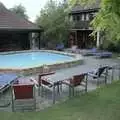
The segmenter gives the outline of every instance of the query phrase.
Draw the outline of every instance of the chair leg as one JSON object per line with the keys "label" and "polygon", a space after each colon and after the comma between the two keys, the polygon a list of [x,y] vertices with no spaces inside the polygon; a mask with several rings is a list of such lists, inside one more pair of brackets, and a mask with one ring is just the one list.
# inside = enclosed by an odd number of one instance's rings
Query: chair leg
{"label": "chair leg", "polygon": [[60,85],[60,90],[62,93],[62,82]]}
{"label": "chair leg", "polygon": [[72,94],[74,97],[74,87],[72,87]]}
{"label": "chair leg", "polygon": [[114,68],[113,66],[112,71],[111,81],[113,81],[114,77]]}
{"label": "chair leg", "polygon": [[38,96],[40,96],[40,86],[39,84],[38,91]]}
{"label": "chair leg", "polygon": [[97,78],[97,86],[99,86],[99,78]]}
{"label": "chair leg", "polygon": [[16,111],[14,109],[15,105],[14,107],[14,101],[12,99],[12,112]]}
{"label": "chair leg", "polygon": [[12,100],[12,112],[14,112],[14,102],[13,91],[12,90],[13,88],[11,86],[11,90]]}
{"label": "chair leg", "polygon": [[88,74],[86,77],[85,87],[85,91],[87,94],[87,90],[88,78]]}
{"label": "chair leg", "polygon": [[69,86],[69,97],[71,97],[71,86]]}
{"label": "chair leg", "polygon": [[53,85],[53,95],[52,93],[53,100],[53,104],[55,104],[55,85]]}
{"label": "chair leg", "polygon": [[33,90],[34,94],[34,108],[36,111],[36,98],[35,89],[35,85]]}
{"label": "chair leg", "polygon": [[105,86],[107,84],[108,74],[108,70],[107,68],[105,75]]}
{"label": "chair leg", "polygon": [[59,83],[57,86],[57,93],[60,94],[60,92]]}
{"label": "chair leg", "polygon": [[43,97],[43,86],[41,84],[41,97]]}

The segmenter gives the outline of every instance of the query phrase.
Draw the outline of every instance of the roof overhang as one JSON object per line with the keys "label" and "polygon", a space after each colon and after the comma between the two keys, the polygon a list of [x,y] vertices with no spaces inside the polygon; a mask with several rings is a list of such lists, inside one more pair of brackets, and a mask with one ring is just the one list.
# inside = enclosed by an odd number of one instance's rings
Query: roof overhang
{"label": "roof overhang", "polygon": [[100,8],[95,8],[93,9],[88,9],[75,11],[72,11],[68,14],[70,15],[74,14],[87,13],[94,12],[98,12]]}
{"label": "roof overhang", "polygon": [[5,32],[43,32],[43,29],[42,28],[38,29],[40,28],[36,29],[25,29],[27,28],[23,29],[11,28],[6,28],[8,27],[4,28],[0,28],[0,31]]}
{"label": "roof overhang", "polygon": [[70,31],[93,31],[93,29],[70,29]]}

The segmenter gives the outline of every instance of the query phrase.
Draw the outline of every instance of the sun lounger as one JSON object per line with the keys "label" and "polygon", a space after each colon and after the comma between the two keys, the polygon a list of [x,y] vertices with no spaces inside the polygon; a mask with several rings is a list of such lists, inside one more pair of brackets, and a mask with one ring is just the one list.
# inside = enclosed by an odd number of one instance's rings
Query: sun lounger
{"label": "sun lounger", "polygon": [[0,73],[0,93],[4,92],[11,84],[11,83],[17,79],[19,77],[15,74],[6,74],[2,73],[1,75]]}
{"label": "sun lounger", "polygon": [[98,87],[100,83],[102,78],[105,80],[103,80],[106,85],[107,83],[107,78],[109,66],[100,66],[99,68],[92,72],[89,72],[88,74],[89,78],[90,76],[92,81],[91,81],[92,83],[95,79],[95,81],[97,84]]}
{"label": "sun lounger", "polygon": [[94,56],[98,58],[111,58],[112,57],[112,53],[110,52],[97,52],[99,53],[94,53]]}
{"label": "sun lounger", "polygon": [[56,50],[61,51],[65,50],[64,49],[64,44],[57,44],[56,49]]}
{"label": "sun lounger", "polygon": [[96,49],[98,48],[93,48],[91,49],[87,49],[83,50],[82,49],[80,53],[84,56],[93,56],[94,54],[100,52]]}
{"label": "sun lounger", "polygon": [[19,77],[15,74],[10,73],[10,74],[1,73],[0,76],[0,98],[1,104],[0,102],[0,107],[6,107],[11,103],[9,99],[8,101],[5,97],[5,94],[3,98],[3,95],[4,91],[8,89],[6,88],[9,88],[14,81]]}

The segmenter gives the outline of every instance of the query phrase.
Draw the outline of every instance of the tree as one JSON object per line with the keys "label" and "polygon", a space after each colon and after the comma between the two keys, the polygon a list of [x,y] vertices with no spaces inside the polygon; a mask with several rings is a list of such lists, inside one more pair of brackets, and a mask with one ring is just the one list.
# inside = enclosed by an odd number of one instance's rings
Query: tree
{"label": "tree", "polygon": [[26,18],[24,19],[28,19],[28,14],[27,16],[25,7],[20,4],[18,5],[16,5],[12,8],[10,8],[11,11],[15,13],[21,17]]}
{"label": "tree", "polygon": [[68,7],[67,4],[62,3],[58,3],[52,0],[51,0],[49,1],[48,1],[44,8],[40,11],[40,15],[37,17],[36,22],[38,25],[42,25],[42,26],[44,30],[44,41],[47,40],[47,42],[51,42],[56,44],[57,43],[62,42],[66,42],[68,38],[67,39],[69,31],[68,32],[70,23],[68,19],[68,10],[66,8]]}
{"label": "tree", "polygon": [[120,1],[118,0],[102,0],[101,3],[101,8],[97,15],[92,22],[92,24],[96,31],[98,30],[103,31],[105,31],[109,37],[109,39],[114,40],[120,41],[120,20],[119,22],[120,16]]}

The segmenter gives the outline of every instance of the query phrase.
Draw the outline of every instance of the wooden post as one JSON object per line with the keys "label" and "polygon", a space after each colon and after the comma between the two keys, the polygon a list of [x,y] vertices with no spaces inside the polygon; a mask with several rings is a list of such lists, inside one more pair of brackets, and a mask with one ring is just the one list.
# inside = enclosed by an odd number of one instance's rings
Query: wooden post
{"label": "wooden post", "polygon": [[40,46],[41,42],[40,41],[41,33],[39,31],[38,36],[38,46],[39,50],[40,48],[41,44]]}
{"label": "wooden post", "polygon": [[96,45],[98,49],[100,46],[100,32],[98,30],[97,35],[97,42]]}
{"label": "wooden post", "polygon": [[32,33],[29,33],[29,39],[30,45],[30,49],[32,49]]}
{"label": "wooden post", "polygon": [[77,45],[78,47],[77,40],[77,29],[75,32],[75,45]]}

